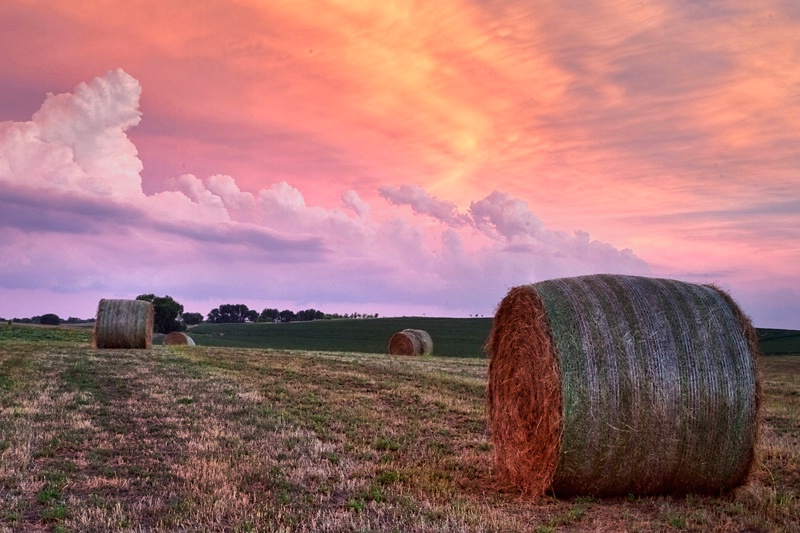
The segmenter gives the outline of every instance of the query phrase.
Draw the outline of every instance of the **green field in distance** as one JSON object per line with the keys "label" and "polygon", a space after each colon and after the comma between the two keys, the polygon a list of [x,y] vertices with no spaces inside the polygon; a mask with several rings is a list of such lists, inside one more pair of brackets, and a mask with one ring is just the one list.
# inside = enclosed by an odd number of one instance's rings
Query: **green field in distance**
{"label": "green field in distance", "polygon": [[[425,330],[432,336],[434,348],[433,354],[439,356],[462,357],[486,357],[483,347],[488,337],[492,322],[492,318],[454,318],[399,317],[395,318],[323,320],[305,322],[240,324],[218,324],[204,323],[191,329],[187,332],[198,345],[344,352],[387,353],[389,339],[395,333],[407,328]],[[766,355],[789,354],[800,354],[800,331],[757,328],[761,352]]]}
{"label": "green field in distance", "polygon": [[453,318],[398,317],[392,318],[320,320],[307,322],[236,324],[217,324],[203,323],[187,331],[197,345],[323,351],[374,353],[388,353],[388,343],[393,334],[404,329],[423,329],[431,335],[433,342],[433,355],[456,357],[486,357],[482,349],[491,328],[492,318]]}

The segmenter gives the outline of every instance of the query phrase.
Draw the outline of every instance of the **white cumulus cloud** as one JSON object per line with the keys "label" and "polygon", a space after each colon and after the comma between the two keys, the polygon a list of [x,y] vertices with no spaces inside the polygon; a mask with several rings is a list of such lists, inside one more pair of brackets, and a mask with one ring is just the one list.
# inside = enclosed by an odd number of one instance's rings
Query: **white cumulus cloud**
{"label": "white cumulus cloud", "polygon": [[0,179],[36,187],[53,187],[65,190],[77,189],[97,195],[131,198],[141,195],[141,162],[138,158],[136,148],[127,136],[126,131],[140,122],[138,104],[141,88],[139,82],[119,68],[87,83],[80,83],[71,94],[47,95],[45,102],[29,122],[15,123],[6,122],[0,125]]}

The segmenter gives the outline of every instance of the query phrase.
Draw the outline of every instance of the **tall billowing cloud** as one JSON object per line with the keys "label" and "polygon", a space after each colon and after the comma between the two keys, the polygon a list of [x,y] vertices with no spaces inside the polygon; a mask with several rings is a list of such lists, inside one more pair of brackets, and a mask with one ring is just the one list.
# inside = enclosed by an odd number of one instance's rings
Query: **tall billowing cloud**
{"label": "tall billowing cloud", "polygon": [[29,122],[18,123],[4,122],[0,127],[0,180],[23,183],[28,186],[55,188],[65,191],[82,191],[96,195],[130,199],[141,195],[141,162],[138,158],[136,148],[127,136],[126,131],[140,122],[138,104],[141,88],[138,82],[119,68],[89,83],[80,83],[72,94],[48,95],[44,103]]}
{"label": "tall billowing cloud", "polygon": [[[488,314],[510,286],[549,277],[597,272],[647,273],[649,266],[630,251],[592,240],[583,230],[568,234],[550,229],[531,211],[527,203],[499,190],[473,202],[463,213],[454,202],[436,198],[421,187],[406,185],[381,187],[383,199],[372,205],[353,189],[342,190],[340,207],[309,206],[300,190],[282,179],[254,193],[242,190],[232,176],[218,174],[202,179],[188,173],[173,177],[167,190],[145,195],[141,183],[142,164],[126,131],[140,122],[140,83],[120,69],[77,86],[73,93],[50,95],[31,121],[0,123],[0,236],[0,290],[4,302],[27,290],[51,299],[59,314],[86,315],[95,306],[97,297],[133,297],[141,293],[169,294],[186,304],[205,305],[204,312],[222,303],[243,302],[250,306],[311,305],[333,311],[358,310],[384,313]],[[0,313],[15,312],[7,302]],[[37,307],[31,313],[51,312]]]}

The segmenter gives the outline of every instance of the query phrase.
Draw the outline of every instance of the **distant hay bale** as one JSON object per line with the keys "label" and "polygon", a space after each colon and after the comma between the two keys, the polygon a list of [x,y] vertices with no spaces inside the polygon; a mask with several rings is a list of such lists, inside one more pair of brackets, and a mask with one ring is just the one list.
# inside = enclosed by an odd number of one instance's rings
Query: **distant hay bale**
{"label": "distant hay bale", "polygon": [[495,469],[502,482],[529,494],[590,495],[599,496],[674,493],[720,493],[745,483],[753,463],[758,428],[761,387],[756,365],[758,354],[755,332],[749,320],[728,294],[712,286],[630,276],[596,275],[547,281],[511,289],[498,307],[486,348],[490,357],[487,396],[487,412],[495,454]]}
{"label": "distant hay bale", "polygon": [[152,344],[154,317],[154,309],[152,303],[140,300],[101,299],[98,306],[92,341],[93,347],[103,349],[150,349]]}
{"label": "distant hay bale", "polygon": [[430,335],[425,330],[411,329],[405,329],[400,332],[396,333],[390,338],[389,345],[389,353],[392,355],[404,355],[408,356],[429,355],[433,353],[433,342]]}
{"label": "distant hay bale", "polygon": [[180,345],[195,346],[194,340],[185,333],[175,331],[177,332],[172,332],[165,336],[162,342],[163,345]]}

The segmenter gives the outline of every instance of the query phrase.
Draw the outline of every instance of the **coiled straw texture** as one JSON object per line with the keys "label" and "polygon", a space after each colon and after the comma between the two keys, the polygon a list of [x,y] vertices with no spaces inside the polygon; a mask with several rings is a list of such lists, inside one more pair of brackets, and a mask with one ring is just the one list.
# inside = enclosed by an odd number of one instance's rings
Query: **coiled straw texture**
{"label": "coiled straw texture", "polygon": [[431,355],[433,351],[433,342],[431,336],[427,331],[416,329],[405,329],[394,334],[390,339],[388,348],[390,355],[420,356],[418,355]]}
{"label": "coiled straw texture", "polygon": [[140,300],[101,299],[98,305],[92,343],[94,347],[102,349],[149,349],[152,345],[154,318],[154,309],[152,303]]}
{"label": "coiled straw texture", "polygon": [[487,410],[495,452],[496,472],[503,482],[527,493],[586,494],[595,496],[672,493],[713,493],[729,490],[745,482],[751,469],[758,430],[761,387],[758,374],[756,335],[750,321],[728,294],[714,287],[663,279],[612,275],[597,275],[557,279],[511,289],[498,308],[486,349],[490,356]]}

